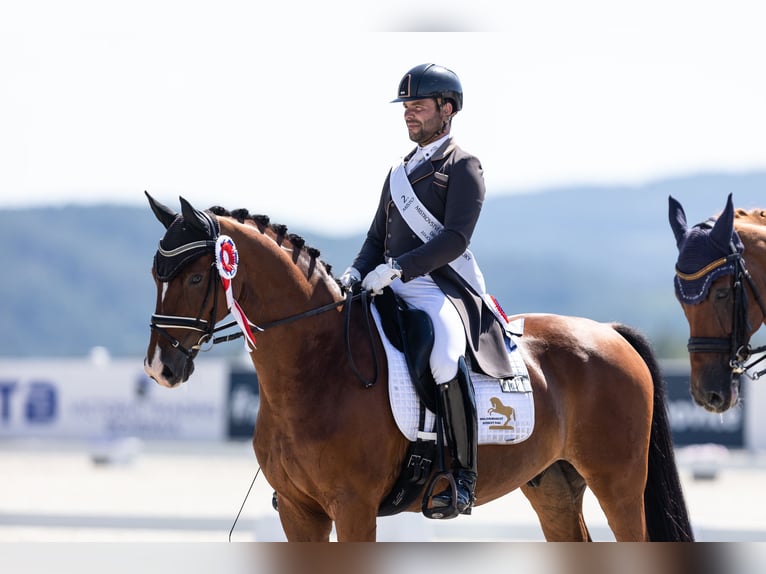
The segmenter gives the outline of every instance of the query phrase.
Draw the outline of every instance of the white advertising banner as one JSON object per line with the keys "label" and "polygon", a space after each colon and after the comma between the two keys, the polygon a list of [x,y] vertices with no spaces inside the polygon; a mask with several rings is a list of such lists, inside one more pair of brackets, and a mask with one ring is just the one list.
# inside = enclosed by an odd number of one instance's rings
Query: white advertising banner
{"label": "white advertising banner", "polygon": [[177,389],[163,388],[145,375],[141,358],[131,359],[114,359],[102,362],[79,359],[0,359],[0,438],[73,438],[97,440],[128,437],[169,440],[225,440],[227,432],[227,400],[229,367],[224,360],[195,361],[195,370],[190,380]]}

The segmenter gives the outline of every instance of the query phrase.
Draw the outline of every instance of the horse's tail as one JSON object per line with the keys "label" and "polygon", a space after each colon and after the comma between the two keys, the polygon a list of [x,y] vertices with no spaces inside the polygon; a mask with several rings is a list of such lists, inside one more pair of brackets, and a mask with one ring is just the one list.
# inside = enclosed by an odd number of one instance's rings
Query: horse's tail
{"label": "horse's tail", "polygon": [[662,541],[693,542],[694,538],[683,493],[676,463],[666,404],[664,383],[659,366],[649,341],[638,330],[622,324],[612,324],[613,328],[634,347],[648,366],[654,383],[654,400],[648,461],[648,476],[644,493],[645,513],[649,538],[652,541]]}

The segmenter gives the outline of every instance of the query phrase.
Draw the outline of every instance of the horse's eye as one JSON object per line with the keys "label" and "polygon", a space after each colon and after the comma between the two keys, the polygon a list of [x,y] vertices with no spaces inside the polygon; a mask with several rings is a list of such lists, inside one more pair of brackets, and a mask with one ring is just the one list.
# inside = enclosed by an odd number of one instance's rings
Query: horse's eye
{"label": "horse's eye", "polygon": [[204,275],[200,274],[195,274],[190,277],[189,282],[191,285],[195,285],[199,284],[202,280]]}
{"label": "horse's eye", "polygon": [[720,300],[728,298],[730,292],[730,288],[723,288],[721,289],[717,289],[715,292],[715,298],[716,300]]}

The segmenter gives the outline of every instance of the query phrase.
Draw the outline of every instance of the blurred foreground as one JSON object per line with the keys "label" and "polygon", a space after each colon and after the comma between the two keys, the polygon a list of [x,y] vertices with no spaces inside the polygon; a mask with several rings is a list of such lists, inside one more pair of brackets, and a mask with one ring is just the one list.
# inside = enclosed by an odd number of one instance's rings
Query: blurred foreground
{"label": "blurred foreground", "polygon": [[[249,442],[203,443],[156,442],[125,439],[111,443],[70,441],[57,443],[30,440],[0,441],[0,542],[227,542],[230,531],[258,467]],[[762,489],[766,481],[766,456],[710,445],[679,449],[677,458],[697,542],[741,542],[766,541],[766,504]],[[473,515],[447,521],[430,521],[413,512],[378,520],[378,534],[381,541],[535,542],[544,540],[532,508],[518,490],[501,499],[475,509]],[[271,542],[284,540],[277,514],[271,507],[272,489],[263,476],[258,475],[231,537],[232,542]],[[587,493],[584,509],[592,536],[597,542],[614,540],[594,497]]]}

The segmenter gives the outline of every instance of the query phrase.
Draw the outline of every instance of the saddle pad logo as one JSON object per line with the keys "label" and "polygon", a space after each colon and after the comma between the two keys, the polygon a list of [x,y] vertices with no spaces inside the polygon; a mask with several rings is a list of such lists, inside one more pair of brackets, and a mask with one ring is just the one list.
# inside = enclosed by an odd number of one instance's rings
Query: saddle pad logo
{"label": "saddle pad logo", "polygon": [[490,402],[492,406],[488,409],[485,416],[479,416],[479,424],[488,426],[489,430],[514,430],[515,427],[511,424],[511,421],[516,421],[516,411],[512,406],[506,405],[497,397],[491,397]]}

